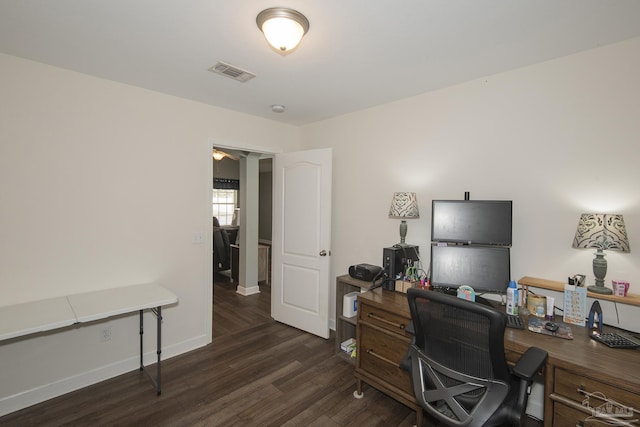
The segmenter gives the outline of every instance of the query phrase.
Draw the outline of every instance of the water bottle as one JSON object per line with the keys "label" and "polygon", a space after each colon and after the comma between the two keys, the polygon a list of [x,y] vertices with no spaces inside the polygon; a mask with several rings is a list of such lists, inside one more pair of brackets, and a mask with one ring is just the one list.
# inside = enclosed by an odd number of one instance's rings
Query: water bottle
{"label": "water bottle", "polygon": [[511,280],[507,289],[506,308],[506,313],[510,315],[518,315],[518,291],[517,287],[516,282]]}

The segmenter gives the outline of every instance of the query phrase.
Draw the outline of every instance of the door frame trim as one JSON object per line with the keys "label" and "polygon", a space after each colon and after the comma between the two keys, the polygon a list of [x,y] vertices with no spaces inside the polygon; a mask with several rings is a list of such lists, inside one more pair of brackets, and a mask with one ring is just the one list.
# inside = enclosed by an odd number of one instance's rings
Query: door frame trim
{"label": "door frame trim", "polygon": [[[280,148],[257,146],[218,140],[214,138],[208,138],[205,145],[203,147],[207,153],[204,157],[207,161],[208,180],[205,189],[205,194],[208,208],[205,216],[208,230],[205,234],[206,238],[206,246],[212,249],[213,241],[213,236],[211,228],[211,209],[210,205],[213,195],[213,190],[212,186],[213,178],[213,165],[212,152],[215,147],[223,149],[230,149],[272,156],[285,151]],[[213,264],[211,254],[209,254],[205,273],[209,280],[206,293],[203,297],[203,301],[212,301],[213,287]],[[207,311],[208,327],[205,328],[207,332],[207,342],[212,342],[213,328],[213,303],[211,302],[207,307]]]}

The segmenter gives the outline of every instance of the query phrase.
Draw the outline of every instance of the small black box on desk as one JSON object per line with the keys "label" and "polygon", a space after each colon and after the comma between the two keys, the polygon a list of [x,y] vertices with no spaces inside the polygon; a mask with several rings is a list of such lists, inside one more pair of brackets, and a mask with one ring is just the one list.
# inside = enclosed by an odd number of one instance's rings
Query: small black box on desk
{"label": "small black box on desk", "polygon": [[419,247],[415,245],[396,245],[391,247],[383,248],[383,268],[388,279],[383,284],[383,289],[390,290],[395,290],[395,279],[398,274],[402,274],[406,265],[411,261],[415,262],[419,260]]}
{"label": "small black box on desk", "polygon": [[349,275],[353,278],[365,281],[372,281],[379,277],[381,271],[381,267],[368,264],[357,264],[349,267]]}

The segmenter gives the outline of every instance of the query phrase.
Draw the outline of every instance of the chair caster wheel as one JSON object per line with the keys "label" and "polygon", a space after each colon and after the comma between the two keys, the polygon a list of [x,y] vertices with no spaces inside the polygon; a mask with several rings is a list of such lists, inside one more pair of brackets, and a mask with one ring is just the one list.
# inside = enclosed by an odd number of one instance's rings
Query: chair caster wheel
{"label": "chair caster wheel", "polygon": [[353,394],[354,398],[358,399],[362,399],[364,397],[364,393],[358,393],[357,389],[356,391],[353,392]]}

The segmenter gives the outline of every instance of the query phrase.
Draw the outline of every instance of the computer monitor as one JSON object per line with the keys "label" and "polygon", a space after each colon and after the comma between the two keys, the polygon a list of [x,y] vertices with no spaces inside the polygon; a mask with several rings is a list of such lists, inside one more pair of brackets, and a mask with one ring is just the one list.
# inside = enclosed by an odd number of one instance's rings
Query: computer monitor
{"label": "computer monitor", "polygon": [[467,285],[472,287],[476,293],[505,293],[510,280],[510,249],[506,247],[458,245],[437,244],[431,246],[430,278],[431,284],[434,288],[455,289],[462,285]]}
{"label": "computer monitor", "polygon": [[512,201],[486,200],[432,200],[431,242],[449,242],[487,245],[508,246],[512,245]]}

